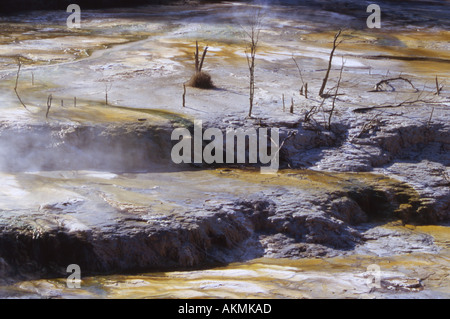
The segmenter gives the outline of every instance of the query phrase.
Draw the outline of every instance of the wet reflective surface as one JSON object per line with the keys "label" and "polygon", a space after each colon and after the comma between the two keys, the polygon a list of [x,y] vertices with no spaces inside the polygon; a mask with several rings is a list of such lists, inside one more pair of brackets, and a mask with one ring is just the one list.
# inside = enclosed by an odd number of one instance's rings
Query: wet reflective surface
{"label": "wet reflective surface", "polygon": [[[284,259],[258,259],[245,263],[238,263],[223,267],[205,270],[151,273],[135,275],[120,275],[91,277],[83,278],[79,289],[69,289],[65,278],[18,283],[10,287],[2,289],[3,294],[15,298],[450,298],[448,273],[450,269],[449,245],[450,241],[448,229],[442,226],[405,226],[408,231],[428,233],[433,236],[443,250],[438,254],[430,254],[412,253],[399,256],[383,257],[360,255],[333,258],[292,260]],[[370,280],[379,275],[380,282]],[[372,271],[373,267],[379,267],[379,272]]]}

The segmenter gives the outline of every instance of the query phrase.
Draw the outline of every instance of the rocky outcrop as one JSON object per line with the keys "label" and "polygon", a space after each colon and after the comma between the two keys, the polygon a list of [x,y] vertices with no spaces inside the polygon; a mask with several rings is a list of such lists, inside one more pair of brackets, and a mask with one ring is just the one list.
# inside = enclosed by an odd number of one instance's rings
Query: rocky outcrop
{"label": "rocky outcrop", "polygon": [[[292,258],[330,256],[362,252],[383,253],[386,236],[394,238],[392,250],[407,251],[418,245],[424,250],[436,251],[431,238],[380,230],[376,224],[398,219],[410,223],[432,223],[448,220],[450,199],[446,171],[449,143],[446,124],[437,124],[432,128],[425,125],[399,124],[394,116],[390,121],[361,133],[361,126],[342,122],[337,130],[312,130],[297,119],[281,129],[282,163],[292,169],[279,171],[274,181],[247,170],[231,169],[219,170],[220,174],[207,182],[210,187],[223,184],[215,196],[201,186],[204,178],[210,174],[208,165],[194,170],[170,166],[170,135],[177,121],[163,121],[157,125],[144,121],[115,124],[93,124],[11,125],[6,122],[2,124],[0,146],[3,153],[1,165],[3,171],[15,172],[17,178],[25,168],[48,172],[31,177],[27,173],[19,179],[23,191],[34,193],[44,184],[58,192],[63,189],[69,192],[68,200],[40,203],[39,210],[31,202],[28,206],[0,211],[0,276],[6,280],[66,275],[66,266],[77,263],[85,275],[144,270],[197,268],[260,257]],[[93,180],[77,176],[60,178],[57,171],[73,171],[94,170],[132,174],[143,172],[162,172],[145,177],[143,186],[128,176],[126,186],[113,179]],[[382,175],[341,173],[348,171],[377,171]],[[144,197],[138,204],[130,199]],[[216,122],[205,124],[204,129]],[[181,189],[193,192],[184,194]],[[258,185],[256,192],[251,185]],[[206,198],[197,194],[209,194]]]}
{"label": "rocky outcrop", "polygon": [[[213,200],[209,198],[189,199],[189,204],[176,205],[167,213],[160,212],[157,204],[151,201],[146,207],[111,199],[113,194],[103,194],[98,190],[82,198],[42,205],[39,210],[0,211],[0,237],[1,277],[8,280],[52,276],[66,276],[66,267],[71,264],[79,265],[84,275],[113,273],[134,271],[197,268],[262,257],[293,258],[349,254],[369,243],[373,248],[375,239],[368,235],[367,224],[370,230],[377,226],[377,220],[389,218],[414,218],[407,208],[415,192],[400,183],[388,184],[377,179],[379,184],[357,183],[357,177],[352,181],[347,177],[333,176],[342,186],[333,190],[307,187],[284,187],[282,181],[298,178],[299,185],[304,177],[300,171],[296,176],[278,175],[279,182],[259,192],[251,194],[233,189],[227,198]],[[156,197],[167,201],[180,201],[180,194],[166,193],[162,189]],[[409,238],[400,235],[398,245],[409,248]],[[230,184],[238,188],[248,184],[231,179]],[[428,239],[423,249],[435,250],[432,240]],[[102,181],[107,190],[114,186],[114,181]],[[403,195],[396,194],[403,186]],[[375,190],[385,186],[385,192]],[[201,176],[209,173],[200,171]]]}
{"label": "rocky outcrop", "polygon": [[[351,112],[346,113],[347,117],[342,117],[338,133],[328,132],[323,127],[312,132],[301,125],[297,128],[295,137],[286,141],[285,149],[281,152],[284,162],[288,162],[290,167],[299,167],[320,170],[343,172],[374,172],[383,174],[405,182],[414,187],[419,194],[421,203],[420,207],[416,207],[428,222],[444,222],[450,220],[450,172],[448,168],[450,164],[450,143],[448,119],[448,112],[444,109],[437,110],[435,121],[429,121],[429,109],[423,105],[422,109],[414,108],[414,112],[407,119],[403,114],[410,110],[402,109],[385,117],[379,114],[379,120],[373,121],[366,115],[357,117]],[[324,143],[324,134],[335,137]]]}
{"label": "rocky outcrop", "polygon": [[[171,190],[145,184],[137,188],[132,179],[124,187],[109,179],[101,179],[101,183],[87,179],[46,177],[37,187],[27,185],[28,181],[39,180],[39,174],[31,179],[27,174],[22,179],[22,190],[32,193],[48,182],[57,191],[65,189],[71,192],[68,200],[40,203],[39,209],[32,205],[0,211],[0,274],[3,279],[35,278],[66,275],[66,266],[77,263],[85,275],[144,270],[196,268],[261,257],[294,258],[343,255],[361,251],[382,252],[386,235],[397,239],[392,249],[406,251],[419,242],[423,250],[436,250],[430,238],[415,238],[391,231],[378,230],[377,223],[398,219],[410,223],[430,223],[448,220],[449,208],[449,184],[445,182],[449,143],[445,125],[439,123],[431,129],[425,125],[399,124],[391,116],[391,122],[361,133],[361,127],[343,121],[338,130],[310,130],[300,121],[281,128],[282,162],[292,168],[278,173],[275,181],[252,175],[251,171],[231,169],[220,170],[219,176],[208,181],[209,185],[225,184],[216,196],[197,197],[179,192],[187,183],[193,194],[205,194],[205,190],[196,186],[209,174],[207,165],[192,172],[170,166],[170,137],[175,121],[163,121],[157,125],[142,121],[113,124],[66,124],[14,126],[4,122],[1,131],[0,150],[4,151],[1,162],[2,170],[19,173],[26,168],[49,172],[91,170],[126,173],[179,171],[175,176],[160,174],[144,177],[157,185],[167,177]],[[138,204],[125,198],[153,194]],[[341,173],[347,171],[375,171],[384,175]],[[296,169],[296,167],[341,172],[332,174]],[[257,191],[245,191],[253,184],[259,185]]]}

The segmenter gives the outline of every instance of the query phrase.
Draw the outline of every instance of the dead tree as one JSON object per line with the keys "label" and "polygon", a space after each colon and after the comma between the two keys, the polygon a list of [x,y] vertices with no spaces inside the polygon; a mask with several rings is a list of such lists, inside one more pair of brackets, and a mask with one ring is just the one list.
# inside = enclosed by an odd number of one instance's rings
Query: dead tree
{"label": "dead tree", "polygon": [[251,117],[253,108],[254,101],[255,85],[255,62],[261,28],[262,28],[262,15],[260,9],[252,18],[250,22],[249,30],[243,29],[246,34],[248,38],[248,47],[245,53],[246,55],[249,72],[249,80],[250,84],[249,93],[249,110],[248,117]]}
{"label": "dead tree", "polygon": [[324,95],[323,93],[325,89],[328,79],[332,64],[332,61],[335,50],[339,45],[341,42],[342,44],[342,39],[338,44],[337,41],[338,39],[341,34],[342,30],[340,29],[335,35],[334,37],[332,50],[331,50],[329,58],[327,71],[322,83],[321,87],[319,91],[319,95],[320,97],[324,97]]}
{"label": "dead tree", "polygon": [[105,105],[108,105],[108,94],[112,87],[112,83],[109,84],[109,87],[107,82],[106,84],[105,82]]}
{"label": "dead tree", "polygon": [[194,54],[195,64],[195,72],[187,84],[193,87],[205,89],[211,89],[215,87],[211,79],[211,76],[207,73],[202,71],[204,61],[208,50],[208,46],[205,47],[202,56],[200,60],[198,41],[196,41],[196,50]]}
{"label": "dead tree", "polygon": [[344,68],[345,63],[343,59],[342,64],[342,66],[341,67],[338,81],[336,86],[335,95],[334,93],[332,104],[332,108],[331,108],[328,120],[328,130],[332,129],[331,128],[331,121],[334,111],[335,107],[335,103],[340,85],[342,77],[342,73]]}
{"label": "dead tree", "polygon": [[204,60],[205,59],[208,48],[208,46],[205,47],[203,52],[201,60],[199,58],[199,50],[198,41],[196,41],[196,50],[194,55],[195,63],[195,71],[196,73],[200,73],[202,69]]}

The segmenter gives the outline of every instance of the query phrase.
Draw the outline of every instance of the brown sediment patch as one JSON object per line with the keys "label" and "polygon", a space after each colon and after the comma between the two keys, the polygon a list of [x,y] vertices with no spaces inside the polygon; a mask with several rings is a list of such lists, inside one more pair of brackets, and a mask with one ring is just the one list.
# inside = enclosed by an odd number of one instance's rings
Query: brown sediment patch
{"label": "brown sediment patch", "polygon": [[262,185],[275,185],[306,189],[311,192],[332,194],[333,193],[348,197],[357,202],[360,207],[372,218],[376,220],[381,218],[398,219],[405,221],[424,222],[428,221],[432,217],[425,213],[419,213],[421,210],[427,212],[426,203],[422,201],[419,194],[410,186],[405,183],[396,180],[382,175],[367,173],[344,173],[328,172],[309,170],[280,170],[275,174],[266,175],[252,169],[248,170],[244,169],[240,170],[219,169],[212,172],[222,177],[232,178]]}
{"label": "brown sediment patch", "polygon": [[388,177],[382,175],[360,172],[354,173],[350,172],[346,173],[317,171],[311,170],[280,170],[274,174],[260,174],[257,169],[232,169],[223,168],[211,172],[214,174],[220,174],[221,177],[225,177],[243,179],[249,182],[274,185],[281,185],[298,187],[302,187],[310,189],[322,189],[326,188],[329,191],[345,189],[351,188],[356,186],[369,185],[380,185],[378,187],[400,185],[407,185]]}
{"label": "brown sediment patch", "polygon": [[118,35],[111,35],[99,33],[95,34],[92,29],[71,29],[55,25],[50,25],[46,28],[41,29],[31,24],[1,23],[2,31],[0,34],[0,57],[5,59],[3,65],[7,68],[13,66],[18,56],[25,61],[27,66],[36,66],[53,64],[66,62],[70,62],[84,58],[90,57],[94,51],[108,48],[120,44],[124,44],[141,40],[153,34],[149,32],[122,33]]}
{"label": "brown sediment patch", "polygon": [[[244,51],[246,45],[239,43],[231,43],[224,41],[223,42],[217,41],[203,41],[198,44],[205,44],[209,46],[208,55],[208,60],[210,60],[209,64],[216,64],[220,62],[226,64],[234,65],[241,62],[241,58],[243,63],[245,59],[245,55],[238,55],[239,51]],[[182,39],[164,39],[160,42],[172,49],[176,49],[178,52],[176,58],[174,59],[193,64],[193,53],[195,49],[195,39],[190,40]],[[205,63],[205,68],[209,68],[208,67]]]}
{"label": "brown sediment patch", "polygon": [[[336,53],[338,55],[348,55],[365,59],[389,60],[401,62],[405,64],[405,68],[397,71],[408,73],[412,71],[423,75],[445,77],[450,73],[450,52],[448,44],[450,40],[450,32],[446,31],[440,31],[435,33],[429,32],[397,32],[375,31],[371,32],[354,30],[343,31],[343,41],[340,45]],[[299,36],[299,42],[307,46],[325,49],[331,49],[331,43],[334,34],[331,32],[310,33]],[[299,51],[303,50],[300,46]]]}
{"label": "brown sediment patch", "polygon": [[405,225],[405,227],[414,231],[431,235],[434,239],[436,244],[445,248],[450,249],[450,226],[448,225]]}
{"label": "brown sediment patch", "polygon": [[[145,109],[129,108],[117,106],[109,106],[104,103],[88,100],[77,99],[77,107],[73,106],[73,99],[65,99],[65,106],[60,106],[59,101],[55,101],[55,106],[51,108],[49,115],[49,120],[55,120],[82,123],[106,123],[114,124],[143,122],[144,119],[154,125],[161,125],[168,124],[171,120],[188,121],[181,115],[163,110],[153,109]],[[44,114],[44,108],[36,114],[38,116]]]}

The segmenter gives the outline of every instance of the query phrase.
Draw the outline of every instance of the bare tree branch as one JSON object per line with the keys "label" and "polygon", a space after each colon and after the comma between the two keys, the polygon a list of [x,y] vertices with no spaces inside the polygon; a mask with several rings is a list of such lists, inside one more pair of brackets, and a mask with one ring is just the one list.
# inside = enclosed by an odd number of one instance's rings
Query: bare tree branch
{"label": "bare tree branch", "polygon": [[52,95],[51,93],[48,97],[47,101],[47,105],[46,118],[48,118],[49,112],[51,107],[52,101]]}
{"label": "bare tree branch", "polygon": [[431,111],[429,119],[427,123],[427,127],[430,127],[432,118],[434,111],[434,107],[432,107],[432,111]]}
{"label": "bare tree branch", "polygon": [[105,104],[108,105],[108,94],[112,87],[112,83],[109,84],[109,88],[108,85],[108,83],[105,83]]}
{"label": "bare tree branch", "polygon": [[200,63],[199,67],[198,72],[201,72],[203,66],[204,60],[205,59],[208,48],[208,47],[207,45],[204,49]]}
{"label": "bare tree branch", "polygon": [[402,80],[400,81],[404,81],[410,84],[413,89],[417,92],[419,91],[412,83],[409,79],[400,76],[398,77],[386,79],[380,81],[375,85],[375,89],[368,92],[379,92],[383,91],[381,88],[382,85],[385,84],[389,85],[392,89],[394,92],[395,90],[394,85],[393,87],[390,83],[390,82]]}
{"label": "bare tree branch", "polygon": [[340,71],[339,78],[336,86],[336,90],[334,96],[333,95],[332,107],[329,115],[328,122],[328,130],[332,129],[331,128],[331,121],[335,107],[335,102],[337,97],[340,84],[342,78],[342,74],[345,64],[345,62],[343,58],[342,60],[342,65]]}
{"label": "bare tree branch", "polygon": [[329,58],[327,71],[325,76],[322,82],[322,85],[319,91],[319,95],[320,97],[324,97],[323,93],[325,89],[328,79],[332,64],[332,61],[335,50],[342,42],[342,39],[338,44],[337,41],[338,39],[341,34],[342,30],[343,29],[339,29],[339,30],[335,35],[334,37],[332,50],[331,50]]}
{"label": "bare tree branch", "polygon": [[250,30],[246,30],[241,24],[241,27],[244,31],[249,39],[248,49],[251,51],[249,52],[246,50],[245,52],[250,75],[249,101],[249,112],[248,117],[252,117],[252,112],[254,100],[255,86],[255,59],[258,46],[261,27],[263,17],[260,9],[253,16],[250,22]]}
{"label": "bare tree branch", "polygon": [[199,50],[198,41],[196,41],[196,50],[194,55],[195,59],[195,70],[198,74],[199,70]]}
{"label": "bare tree branch", "polygon": [[405,106],[410,106],[419,103],[436,104],[440,104],[440,102],[433,101],[421,99],[417,99],[413,100],[407,100],[393,105],[387,104],[389,105],[379,105],[370,107],[360,108],[354,109],[353,112],[358,113],[364,113],[371,110],[375,109],[392,108],[400,107]]}
{"label": "bare tree branch", "polygon": [[381,113],[378,113],[369,120],[369,121],[363,125],[358,135],[356,135],[356,138],[361,138],[363,135],[364,134],[368,132],[372,129],[379,127],[380,123],[381,122],[377,119],[380,114]]}
{"label": "bare tree branch", "polygon": [[443,82],[439,84],[437,76],[437,74],[435,78],[436,92],[434,94],[439,96],[441,91],[442,91],[444,86],[441,84],[445,83]]}
{"label": "bare tree branch", "polygon": [[28,110],[27,106],[25,105],[17,91],[19,78],[20,75],[21,65],[20,59],[18,59],[18,68],[16,78],[14,90],[17,97],[19,101],[22,105],[24,108]]}

